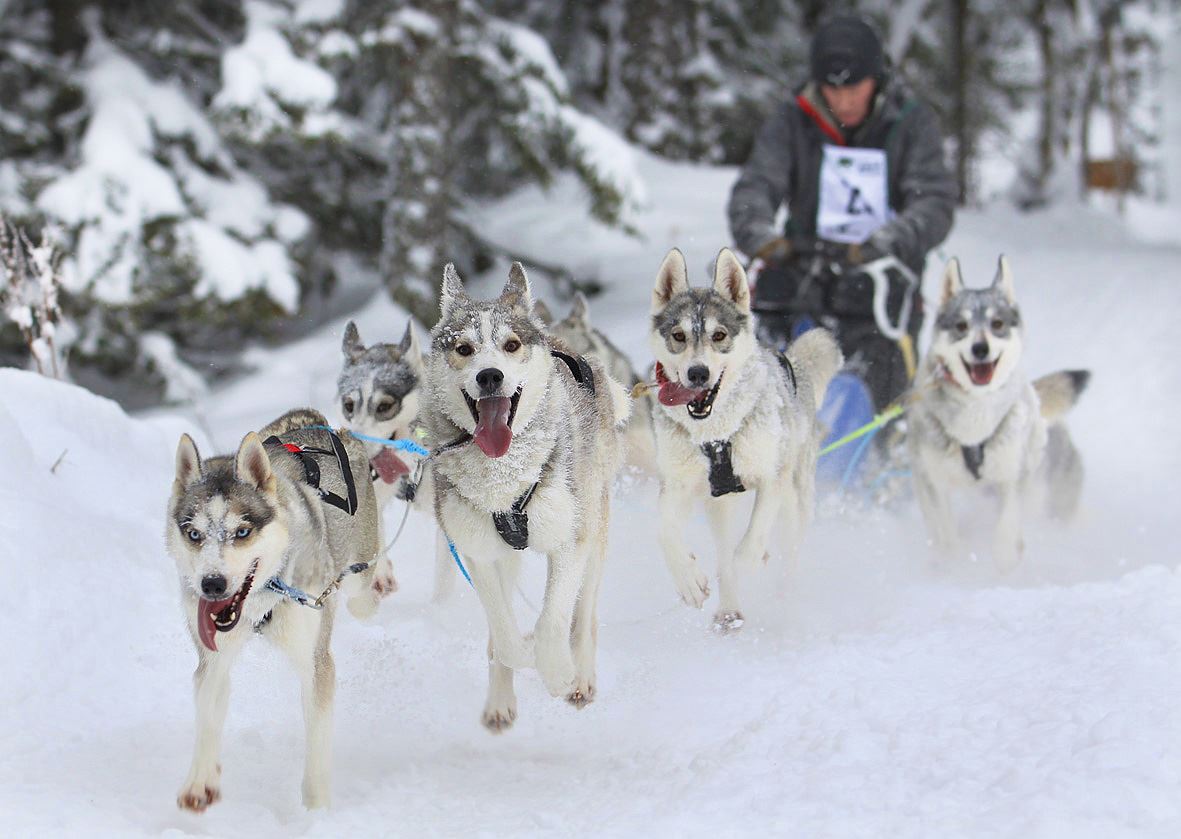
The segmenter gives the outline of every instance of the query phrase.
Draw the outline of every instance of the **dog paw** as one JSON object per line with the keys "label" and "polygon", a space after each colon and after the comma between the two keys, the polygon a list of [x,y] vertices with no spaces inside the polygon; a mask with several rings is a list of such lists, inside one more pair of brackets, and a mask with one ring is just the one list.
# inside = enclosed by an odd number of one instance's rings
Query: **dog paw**
{"label": "dog paw", "polygon": [[536,667],[550,695],[556,697],[564,696],[572,691],[575,685],[576,669],[568,642],[563,638],[557,638],[548,643],[539,641],[536,651]]}
{"label": "dog paw", "polygon": [[201,813],[208,807],[220,800],[220,790],[218,780],[211,781],[196,781],[188,783],[182,788],[177,797],[177,804],[180,809]]}
{"label": "dog paw", "polygon": [[1016,569],[1021,562],[1024,551],[1024,544],[1022,540],[1015,543],[999,543],[994,546],[994,559],[997,569],[1002,573],[1009,573]]}
{"label": "dog paw", "polygon": [[302,788],[302,799],[305,808],[310,810],[319,809],[327,809],[330,805],[330,795],[328,782],[322,781],[313,782],[305,779]]}
{"label": "dog paw", "polygon": [[577,709],[581,710],[594,701],[596,692],[596,688],[593,681],[580,679],[573,690],[566,697],[566,701]]}
{"label": "dog paw", "polygon": [[379,603],[379,597],[371,587],[347,599],[346,604],[349,613],[358,619],[363,620],[369,619],[376,613]]}
{"label": "dog paw", "polygon": [[482,724],[491,734],[500,734],[510,730],[517,716],[516,700],[496,707],[489,706],[484,709],[482,716]]}
{"label": "dog paw", "polygon": [[688,559],[672,570],[674,581],[677,591],[683,602],[692,607],[701,609],[710,592],[708,577],[696,566],[696,559],[691,553]]}
{"label": "dog paw", "polygon": [[398,585],[393,571],[392,562],[387,556],[378,561],[373,576],[371,589],[379,599],[397,591]]}
{"label": "dog paw", "polygon": [[744,626],[745,620],[741,612],[735,610],[731,611],[720,611],[715,614],[712,625],[713,631],[723,635],[736,633]]}

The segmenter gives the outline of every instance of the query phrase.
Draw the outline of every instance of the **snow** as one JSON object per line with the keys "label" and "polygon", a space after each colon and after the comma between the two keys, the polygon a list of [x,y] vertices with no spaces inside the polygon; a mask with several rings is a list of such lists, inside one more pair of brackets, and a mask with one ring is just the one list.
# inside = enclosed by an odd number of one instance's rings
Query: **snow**
{"label": "snow", "polygon": [[[870,512],[828,498],[793,570],[778,559],[745,580],[746,628],[733,637],[710,634],[708,616],[677,603],[656,543],[656,484],[622,477],[613,501],[610,555],[600,604],[599,700],[581,713],[547,696],[533,671],[517,675],[520,716],[512,732],[493,738],[478,725],[485,684],[485,622],[474,594],[460,579],[450,601],[431,603],[433,531],[414,513],[392,554],[401,588],[368,624],[338,615],[334,809],[310,814],[299,804],[302,740],[297,679],[265,642],[250,644],[235,674],[224,744],[223,800],[202,817],[177,811],[174,803],[192,748],[191,650],[162,536],[177,437],[188,430],[204,454],[233,451],[242,435],[290,407],[310,403],[340,422],[334,396],[344,319],[278,350],[253,350],[244,360],[255,372],[182,408],[135,417],[82,390],[15,370],[0,370],[0,495],[0,565],[12,572],[0,628],[5,638],[0,793],[6,835],[133,836],[606,835],[921,837],[1172,837],[1181,834],[1181,592],[1172,485],[1181,465],[1174,429],[1181,375],[1170,356],[1181,305],[1176,246],[1144,243],[1104,212],[1074,206],[1028,216],[1001,207],[960,216],[951,238],[928,268],[926,291],[933,298],[943,256],[960,256],[969,285],[988,282],[1001,249],[1011,259],[1028,332],[1026,370],[1090,368],[1095,377],[1069,421],[1088,468],[1080,518],[1071,528],[1030,527],[1024,565],[1001,577],[985,556],[933,569],[926,560],[921,522],[912,502]],[[636,151],[633,159],[648,193],[632,238],[588,220],[576,179],[561,177],[550,192],[527,189],[473,212],[473,220],[515,256],[579,266],[609,286],[590,303],[592,320],[639,363],[648,358],[644,325],[654,272],[669,245],[682,247],[697,285],[725,237],[723,207],[735,170],[675,165]],[[398,339],[407,315],[381,296],[354,315],[366,341]],[[542,592],[542,561],[526,556],[519,616],[531,624]],[[466,284],[472,295],[495,294],[506,276],[501,267]],[[687,536],[711,556],[703,517],[686,511]],[[568,307],[537,279],[532,285],[558,313]],[[391,533],[403,511],[393,506],[385,517]]]}

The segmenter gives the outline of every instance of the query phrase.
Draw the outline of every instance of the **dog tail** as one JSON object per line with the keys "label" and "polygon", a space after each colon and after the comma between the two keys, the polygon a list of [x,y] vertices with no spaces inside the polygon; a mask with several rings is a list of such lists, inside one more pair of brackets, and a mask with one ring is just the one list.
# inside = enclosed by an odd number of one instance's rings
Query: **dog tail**
{"label": "dog tail", "polygon": [[1040,413],[1047,422],[1057,421],[1072,409],[1087,386],[1091,376],[1090,371],[1082,370],[1067,370],[1046,375],[1034,381],[1033,386],[1040,402]]}
{"label": "dog tail", "polygon": [[812,328],[800,336],[787,348],[787,356],[792,365],[806,374],[812,385],[817,411],[822,403],[827,386],[830,381],[843,364],[843,355],[832,333],[825,328]]}
{"label": "dog tail", "polygon": [[607,383],[610,403],[615,426],[619,427],[626,423],[631,415],[633,407],[630,392],[611,375],[604,373],[603,377]]}

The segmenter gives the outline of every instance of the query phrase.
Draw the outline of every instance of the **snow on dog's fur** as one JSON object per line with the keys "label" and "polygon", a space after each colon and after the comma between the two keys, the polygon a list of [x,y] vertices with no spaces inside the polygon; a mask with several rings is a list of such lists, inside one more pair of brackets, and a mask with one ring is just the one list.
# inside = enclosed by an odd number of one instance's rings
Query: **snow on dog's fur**
{"label": "snow on dog's fur", "polygon": [[[246,641],[257,633],[275,642],[293,662],[301,680],[306,742],[303,800],[307,807],[327,807],[330,795],[331,733],[335,671],[330,645],[336,601],[331,597],[320,611],[293,604],[266,587],[272,577],[318,595],[350,564],[374,561],[379,551],[377,513],[368,473],[368,459],[361,444],[347,432],[340,433],[355,483],[357,504],[354,516],[326,504],[306,480],[302,462],[282,445],[263,443],[274,434],[284,444],[325,448],[328,433],[307,428],[326,425],[326,419],[316,411],[298,410],[285,415],[257,433],[247,433],[235,455],[202,460],[191,437],[182,435],[176,452],[176,473],[168,506],[166,543],[178,569],[184,611],[199,661],[194,677],[196,709],[196,745],[189,774],[178,795],[178,806],[200,812],[220,798],[221,742],[228,702],[230,671]],[[373,566],[358,577],[361,589],[348,603],[351,612],[369,615],[377,606],[370,582]],[[322,464],[320,486],[344,498],[346,487],[338,462],[327,457]]]}
{"label": "snow on dog's fur", "polygon": [[[708,583],[684,537],[686,517],[697,499],[705,501],[718,555],[719,604],[714,624],[722,630],[737,629],[743,624],[736,588],[737,569],[766,560],[772,528],[782,513],[792,529],[788,552],[794,557],[812,513],[816,462],[823,431],[815,416],[828,383],[843,361],[833,336],[824,329],[809,330],[789,347],[785,359],[757,343],[751,323],[750,296],[746,273],[733,253],[724,248],[718,256],[712,289],[689,288],[683,255],[674,248],[660,266],[652,296],[650,342],[657,363],[658,401],[654,416],[661,487],[659,504],[661,544],[678,592],[685,603],[700,608],[709,594]],[[737,493],[747,490],[757,493],[751,518],[736,546],[729,532]]]}
{"label": "snow on dog's fur", "polygon": [[[620,428],[631,406],[626,393],[594,359],[581,360],[545,331],[533,313],[529,285],[523,268],[514,262],[502,294],[492,302],[468,298],[452,265],[445,268],[441,297],[442,318],[432,331],[431,354],[427,357],[424,419],[431,437],[441,445],[429,464],[435,480],[436,515],[468,569],[489,622],[489,692],[483,715],[483,723],[493,732],[508,728],[516,717],[513,670],[536,667],[548,691],[580,707],[595,698],[596,607],[606,550],[610,485],[622,458]],[[547,555],[545,598],[531,637],[522,636],[513,612],[512,599],[521,553],[509,540]]]}
{"label": "snow on dog's fur", "polygon": [[962,552],[950,496],[957,488],[985,486],[996,491],[1001,505],[993,542],[994,562],[1004,571],[1018,564],[1023,551],[1021,513],[1032,493],[1041,497],[1051,514],[1065,519],[1074,513],[1082,481],[1082,462],[1060,419],[1075,402],[1090,377],[1085,371],[1060,372],[1031,383],[1020,368],[1025,329],[1016,301],[1014,281],[1007,258],[1001,256],[993,283],[985,289],[965,289],[957,259],[947,265],[932,345],[919,374],[916,400],[910,411],[907,434],[917,495],[934,548],[943,555]]}

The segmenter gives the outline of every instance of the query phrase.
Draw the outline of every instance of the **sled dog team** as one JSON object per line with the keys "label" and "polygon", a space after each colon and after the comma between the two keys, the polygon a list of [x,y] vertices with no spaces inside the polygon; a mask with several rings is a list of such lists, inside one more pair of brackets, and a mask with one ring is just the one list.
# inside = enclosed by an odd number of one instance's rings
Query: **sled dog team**
{"label": "sled dog team", "polygon": [[[584,299],[559,323],[533,299],[524,269],[515,263],[500,296],[488,302],[471,298],[451,264],[444,269],[440,317],[424,355],[409,324],[400,343],[365,346],[352,322],[345,331],[338,396],[349,430],[333,430],[322,413],[297,409],[243,438],[235,454],[203,459],[188,434],[178,444],[165,538],[179,572],[184,610],[199,660],[195,674],[196,742],[191,768],[177,798],[180,807],[200,812],[220,798],[220,743],[227,710],[230,670],[248,637],[266,635],[290,657],[300,677],[306,741],[303,799],[308,808],[328,805],[335,666],[331,646],[337,584],[351,614],[367,617],[397,584],[384,547],[380,509],[395,496],[437,519],[436,595],[444,596],[461,568],[468,575],[488,618],[489,682],[482,723],[494,732],[509,728],[517,716],[514,671],[535,667],[548,691],[580,708],[596,698],[597,598],[606,557],[611,484],[625,457],[659,474],[659,540],[677,592],[686,603],[701,608],[711,590],[683,530],[685,511],[703,499],[718,555],[716,629],[737,630],[744,623],[735,580],[742,569],[767,561],[775,524],[788,525],[787,554],[797,553],[812,511],[817,458],[825,431],[816,418],[827,384],[844,362],[835,338],[822,328],[805,332],[782,354],[755,342],[748,277],[734,253],[723,249],[710,288],[691,288],[682,254],[671,250],[658,270],[652,294],[649,339],[655,362],[656,401],[632,400],[624,386],[640,382],[623,355],[589,324]],[[1002,256],[995,281],[986,290],[965,289],[955,260],[948,264],[933,343],[912,393],[907,437],[918,498],[933,545],[946,554],[959,549],[948,497],[957,486],[993,487],[1001,501],[993,551],[1000,567],[1011,567],[1021,557],[1021,503],[1032,494],[1049,502],[1055,514],[1068,517],[1077,501],[1082,465],[1060,419],[1086,385],[1086,373],[1059,373],[1031,383],[1019,369],[1023,329],[1008,263]],[[513,608],[512,595],[524,547],[546,555],[545,597],[533,631],[522,635]],[[743,492],[754,493],[753,510],[735,533],[736,501]],[[397,450],[385,440],[425,442]]]}

